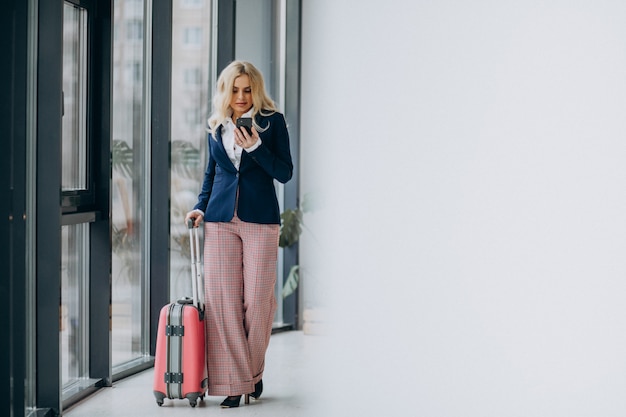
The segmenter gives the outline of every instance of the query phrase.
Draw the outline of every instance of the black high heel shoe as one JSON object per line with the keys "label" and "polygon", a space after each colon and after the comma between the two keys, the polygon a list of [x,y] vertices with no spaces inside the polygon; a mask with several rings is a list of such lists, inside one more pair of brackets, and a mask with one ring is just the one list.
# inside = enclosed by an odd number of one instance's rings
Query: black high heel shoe
{"label": "black high heel shoe", "polygon": [[[223,408],[234,408],[239,407],[242,395],[237,395],[239,396],[229,396],[219,405]],[[246,394],[245,397],[245,404],[249,404],[249,398],[250,394]]]}
{"label": "black high heel shoe", "polygon": [[256,400],[259,399],[263,391],[263,382],[261,378],[255,385],[255,391],[248,395]]}

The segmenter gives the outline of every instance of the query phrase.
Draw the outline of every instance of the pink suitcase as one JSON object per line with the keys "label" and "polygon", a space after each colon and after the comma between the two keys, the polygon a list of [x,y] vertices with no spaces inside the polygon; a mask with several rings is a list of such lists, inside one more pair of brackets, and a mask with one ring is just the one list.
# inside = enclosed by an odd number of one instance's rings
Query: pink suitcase
{"label": "pink suitcase", "polygon": [[187,399],[192,407],[196,407],[198,399],[203,401],[208,384],[206,360],[204,316],[204,308],[198,296],[198,288],[201,275],[200,270],[199,241],[197,228],[193,228],[190,221],[189,227],[191,254],[191,267],[193,298],[185,298],[164,306],[160,312],[156,345],[153,391],[158,405],[163,405],[165,398],[172,399]]}

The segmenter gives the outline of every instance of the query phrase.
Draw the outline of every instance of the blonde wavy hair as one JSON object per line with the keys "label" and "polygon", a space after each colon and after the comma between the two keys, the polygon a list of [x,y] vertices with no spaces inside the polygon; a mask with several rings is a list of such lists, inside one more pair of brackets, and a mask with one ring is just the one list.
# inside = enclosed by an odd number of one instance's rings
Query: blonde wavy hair
{"label": "blonde wavy hair", "polygon": [[278,111],[276,104],[267,93],[265,89],[263,77],[261,73],[254,65],[249,62],[243,61],[233,61],[221,72],[217,80],[216,91],[213,97],[212,103],[213,107],[212,112],[208,120],[208,127],[209,131],[213,132],[224,122],[226,118],[231,117],[232,113],[230,105],[235,79],[242,75],[248,75],[250,83],[253,104],[252,109],[252,116],[254,127],[259,131],[267,130],[267,126],[263,128],[257,125],[255,121],[255,116],[259,114],[266,116]]}

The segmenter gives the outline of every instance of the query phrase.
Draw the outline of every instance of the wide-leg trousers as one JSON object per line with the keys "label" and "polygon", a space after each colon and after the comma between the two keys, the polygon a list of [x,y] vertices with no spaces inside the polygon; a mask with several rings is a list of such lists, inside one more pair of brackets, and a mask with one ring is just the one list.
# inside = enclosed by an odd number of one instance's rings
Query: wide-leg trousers
{"label": "wide-leg trousers", "polygon": [[259,224],[243,222],[236,215],[230,223],[205,222],[204,266],[205,294],[205,317],[207,341],[208,395],[239,395],[254,392],[254,386],[262,377],[265,364],[265,355],[269,342],[276,305],[275,290],[278,244],[280,226],[276,224]]}

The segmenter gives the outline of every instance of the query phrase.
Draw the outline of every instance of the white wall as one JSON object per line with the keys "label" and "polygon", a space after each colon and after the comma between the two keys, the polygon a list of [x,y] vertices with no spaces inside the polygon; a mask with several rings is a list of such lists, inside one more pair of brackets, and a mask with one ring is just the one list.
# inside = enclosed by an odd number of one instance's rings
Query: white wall
{"label": "white wall", "polygon": [[314,233],[303,236],[301,259],[304,269],[314,270],[317,302],[331,307],[327,353],[320,348],[320,374],[310,387],[320,386],[320,415],[460,417],[626,416],[626,137],[626,3],[621,1],[400,1],[303,0],[302,32],[302,192],[316,191],[324,207],[307,218]]}

